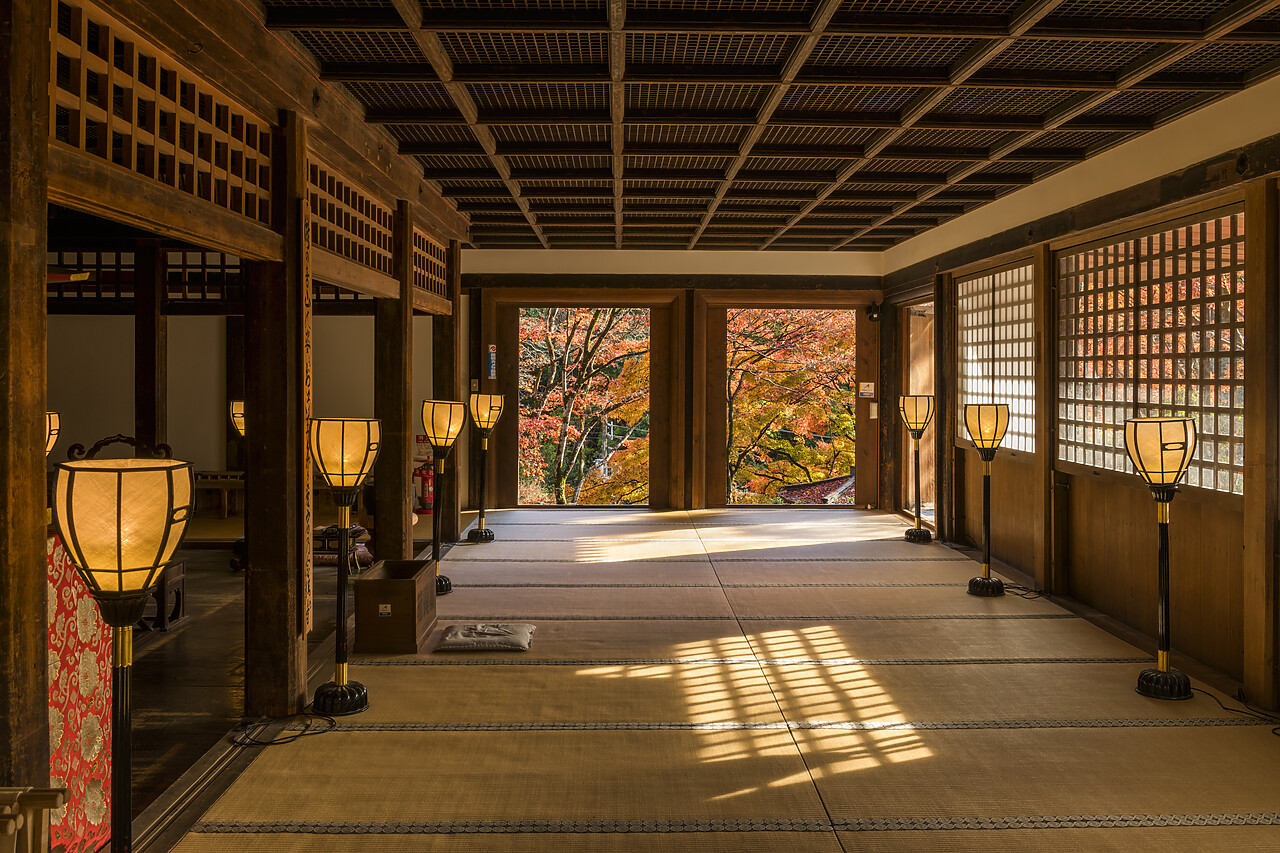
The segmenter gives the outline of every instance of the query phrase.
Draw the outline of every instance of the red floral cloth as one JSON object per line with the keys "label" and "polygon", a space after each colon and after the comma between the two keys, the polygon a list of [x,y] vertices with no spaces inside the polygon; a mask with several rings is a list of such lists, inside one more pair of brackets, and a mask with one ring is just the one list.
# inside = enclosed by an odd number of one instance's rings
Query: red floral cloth
{"label": "red floral cloth", "polygon": [[110,833],[111,711],[111,635],[85,585],[79,577],[59,537],[55,533],[47,539],[49,654],[49,708],[52,787],[67,787],[67,804],[51,814],[52,847],[71,853],[97,850],[108,842]]}

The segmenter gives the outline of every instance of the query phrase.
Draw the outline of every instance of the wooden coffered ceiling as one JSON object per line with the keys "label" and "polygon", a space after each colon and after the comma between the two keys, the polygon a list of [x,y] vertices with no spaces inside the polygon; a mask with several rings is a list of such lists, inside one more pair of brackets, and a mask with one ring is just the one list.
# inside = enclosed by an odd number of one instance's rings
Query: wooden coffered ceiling
{"label": "wooden coffered ceiling", "polygon": [[1280,0],[599,0],[265,0],[267,26],[291,33],[318,61],[323,79],[345,86],[367,108],[366,121],[383,126],[472,221],[472,246],[483,247],[880,250],[1280,72]]}

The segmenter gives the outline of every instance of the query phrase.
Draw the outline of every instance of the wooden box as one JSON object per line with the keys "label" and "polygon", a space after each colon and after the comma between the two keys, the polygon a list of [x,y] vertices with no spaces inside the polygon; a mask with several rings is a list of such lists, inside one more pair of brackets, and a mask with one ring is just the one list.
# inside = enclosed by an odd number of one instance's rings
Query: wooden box
{"label": "wooden box", "polygon": [[430,560],[378,561],[366,572],[355,579],[355,652],[361,654],[416,654],[425,651],[428,639],[436,625],[435,575],[431,559]]}

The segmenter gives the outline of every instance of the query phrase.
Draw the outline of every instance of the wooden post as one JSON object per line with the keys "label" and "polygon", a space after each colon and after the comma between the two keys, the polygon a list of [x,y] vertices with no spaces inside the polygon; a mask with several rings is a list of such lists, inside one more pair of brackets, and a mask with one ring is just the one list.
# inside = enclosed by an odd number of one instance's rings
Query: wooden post
{"label": "wooden post", "polygon": [[705,507],[711,508],[727,506],[729,497],[728,468],[728,396],[727,307],[713,306],[706,309],[706,362],[705,421],[706,425],[705,482]]}
{"label": "wooden post", "polygon": [[285,235],[285,257],[282,263],[259,262],[246,264],[246,362],[257,367],[246,379],[246,532],[249,566],[246,582],[245,713],[250,716],[278,716],[298,712],[306,702],[307,632],[310,626],[311,586],[311,520],[312,474],[307,442],[311,397],[311,290],[306,182],[306,127],[295,113],[285,112],[273,139],[275,180],[273,223]]}
{"label": "wooden post", "polygon": [[135,438],[153,447],[167,442],[167,318],[164,312],[165,291],[163,255],[159,239],[144,239],[137,242],[135,253],[135,319],[134,330],[135,352],[135,392],[134,396]]}
{"label": "wooden post", "polygon": [[376,299],[374,331],[374,413],[381,423],[381,444],[375,470],[375,502],[377,517],[374,533],[374,551],[379,560],[402,560],[411,558],[413,548],[410,498],[413,449],[412,403],[413,217],[408,200],[399,200],[393,230],[393,268],[400,285],[400,299]]}
{"label": "wooden post", "polygon": [[230,400],[245,400],[246,367],[245,362],[245,324],[243,315],[226,316],[225,335],[226,346],[225,371],[225,383],[227,402],[227,415],[224,426],[227,446],[226,461],[226,470],[244,471],[245,459],[244,440],[235,428],[230,418],[229,411]]}
{"label": "wooden post", "polygon": [[1272,710],[1280,705],[1277,636],[1277,517],[1280,512],[1280,324],[1280,256],[1276,245],[1280,235],[1280,213],[1277,206],[1277,182],[1267,178],[1246,186],[1245,207],[1246,310],[1245,319],[1245,420],[1243,600],[1243,680],[1249,700]]}
{"label": "wooden post", "polygon": [[[874,324],[875,341],[869,342],[873,348],[865,356],[875,360],[879,417],[878,428],[867,431],[876,433],[877,475],[874,504],[880,509],[895,512],[901,508],[901,490],[903,434],[898,411],[898,398],[901,392],[902,361],[901,330],[901,311],[899,306],[885,303],[880,310],[880,320]],[[861,379],[864,356],[862,343],[859,339],[858,348],[859,381],[872,381]],[[866,488],[857,498],[859,504],[865,505],[873,501],[863,499],[863,494],[870,498],[871,490]],[[864,478],[859,474],[856,482],[864,482]],[[858,452],[859,463],[865,458]]]}
{"label": "wooden post", "polygon": [[0,502],[0,540],[3,544],[0,572],[0,672],[0,786],[47,786],[49,782],[47,651],[44,414],[46,405],[46,290],[48,102],[50,3],[39,0],[0,0],[0,436],[0,484],[5,496]]}
{"label": "wooden post", "polygon": [[936,404],[934,434],[936,443],[935,518],[937,538],[942,541],[953,541],[955,537],[954,448],[957,419],[956,406],[956,368],[954,290],[954,278],[949,272],[935,276],[934,292],[935,338],[935,396]]}
{"label": "wooden post", "polygon": [[1033,257],[1033,269],[1035,340],[1035,391],[1036,413],[1034,424],[1035,440],[1035,495],[1032,518],[1036,527],[1033,572],[1037,585],[1049,593],[1057,591],[1055,573],[1056,531],[1054,507],[1057,446],[1056,415],[1057,369],[1057,321],[1056,279],[1052,252],[1048,243],[1037,245]]}
{"label": "wooden post", "polygon": [[[434,315],[432,331],[433,349],[433,394],[435,399],[467,402],[469,395],[464,385],[464,368],[462,348],[461,257],[461,244],[454,239],[449,245],[446,258],[446,274],[452,311],[447,315]],[[461,534],[462,484],[460,475],[463,470],[464,447],[461,437],[446,461],[443,483],[436,483],[435,489],[444,488],[442,493],[440,526],[442,542],[455,542]]]}

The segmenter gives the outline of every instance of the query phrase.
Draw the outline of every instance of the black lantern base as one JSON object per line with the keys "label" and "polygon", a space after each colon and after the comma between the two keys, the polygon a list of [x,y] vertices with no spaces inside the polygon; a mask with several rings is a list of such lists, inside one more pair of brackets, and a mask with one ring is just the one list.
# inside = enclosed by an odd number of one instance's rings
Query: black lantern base
{"label": "black lantern base", "polygon": [[968,594],[981,597],[997,597],[1005,595],[1005,590],[1002,580],[998,578],[975,577],[969,580],[968,589]]}
{"label": "black lantern base", "polygon": [[495,539],[495,535],[491,528],[475,528],[470,530],[467,537],[469,542],[476,544],[493,542]]}
{"label": "black lantern base", "polygon": [[1150,698],[1166,700],[1188,700],[1193,696],[1189,677],[1183,672],[1173,669],[1163,671],[1156,668],[1149,668],[1142,671],[1138,678],[1136,692]]}
{"label": "black lantern base", "polygon": [[906,542],[923,543],[929,543],[932,539],[931,531],[923,527],[921,528],[908,528],[905,532],[904,538]]}
{"label": "black lantern base", "polygon": [[436,575],[436,595],[441,596],[449,594],[453,591],[451,580],[446,576]]}
{"label": "black lantern base", "polygon": [[311,707],[315,713],[327,716],[342,716],[355,714],[367,710],[369,706],[366,688],[358,682],[350,681],[342,685],[331,681],[318,687]]}

